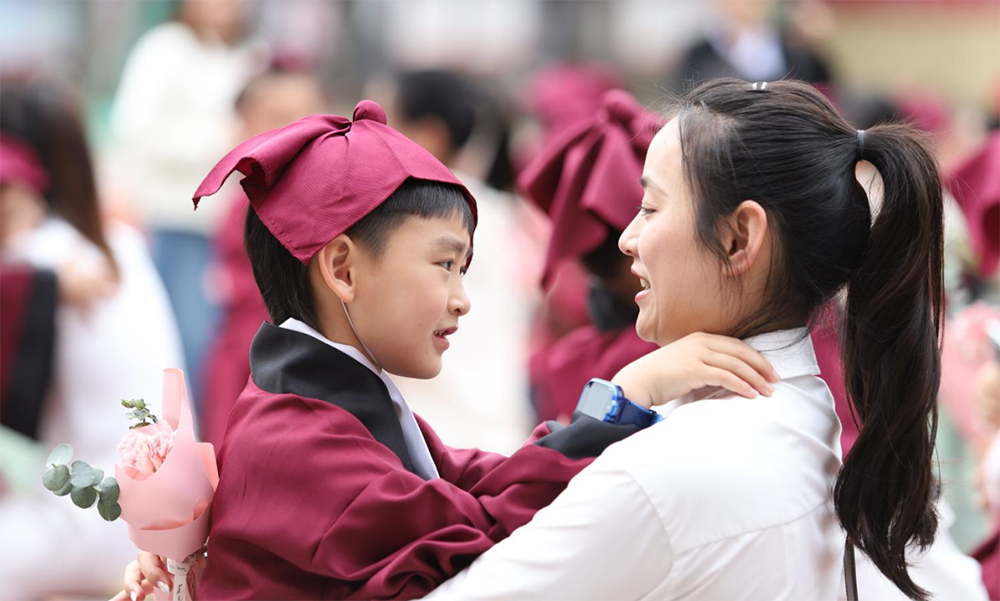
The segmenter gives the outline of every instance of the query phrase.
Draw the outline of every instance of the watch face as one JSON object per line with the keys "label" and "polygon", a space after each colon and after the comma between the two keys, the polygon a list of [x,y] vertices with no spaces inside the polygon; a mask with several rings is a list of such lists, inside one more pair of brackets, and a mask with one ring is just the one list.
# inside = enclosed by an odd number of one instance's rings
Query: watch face
{"label": "watch face", "polygon": [[617,405],[614,390],[604,386],[590,383],[583,390],[577,409],[585,414],[600,420],[604,420],[605,416],[614,414],[614,410]]}

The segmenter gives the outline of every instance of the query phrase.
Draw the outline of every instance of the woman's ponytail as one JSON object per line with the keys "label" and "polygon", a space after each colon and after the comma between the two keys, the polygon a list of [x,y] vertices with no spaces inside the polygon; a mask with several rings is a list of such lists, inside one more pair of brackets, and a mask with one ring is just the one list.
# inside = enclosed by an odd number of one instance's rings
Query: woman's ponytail
{"label": "woman's ponytail", "polygon": [[911,599],[925,599],[929,596],[907,573],[906,551],[911,542],[924,549],[932,543],[937,529],[936,498],[939,490],[932,462],[937,424],[937,400],[940,376],[940,340],[943,302],[942,265],[943,257],[942,192],[934,158],[921,135],[905,124],[885,124],[858,134],[860,157],[874,164],[882,178],[882,194],[861,264],[849,281],[844,330],[843,354],[848,395],[861,426],[860,435],[846,459],[834,491],[836,510],[850,542],[863,551],[880,571]]}

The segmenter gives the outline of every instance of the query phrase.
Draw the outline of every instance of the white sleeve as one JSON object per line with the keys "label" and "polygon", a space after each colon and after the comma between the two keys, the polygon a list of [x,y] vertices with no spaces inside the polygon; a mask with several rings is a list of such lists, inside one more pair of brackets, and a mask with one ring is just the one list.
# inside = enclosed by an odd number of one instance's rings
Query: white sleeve
{"label": "white sleeve", "polygon": [[431,593],[427,598],[436,600],[459,599],[464,601],[553,599],[596,600],[642,598],[663,581],[672,564],[672,551],[664,527],[647,495],[629,474],[618,471],[593,471],[589,469],[579,474],[552,504],[538,512],[532,521],[482,555],[469,567]]}

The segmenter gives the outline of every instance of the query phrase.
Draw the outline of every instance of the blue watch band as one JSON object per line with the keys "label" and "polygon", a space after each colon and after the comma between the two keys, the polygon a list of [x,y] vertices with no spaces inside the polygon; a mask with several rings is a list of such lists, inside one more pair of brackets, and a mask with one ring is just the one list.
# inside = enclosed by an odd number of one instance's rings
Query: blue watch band
{"label": "blue watch band", "polygon": [[595,419],[609,423],[625,425],[633,425],[639,428],[645,428],[659,420],[660,416],[656,412],[642,407],[626,398],[621,388],[614,383],[594,377],[585,386],[577,406],[578,411]]}
{"label": "blue watch band", "polygon": [[657,421],[659,415],[650,409],[646,409],[622,396],[621,399],[623,406],[617,423],[622,424],[632,424],[642,428],[648,427]]}

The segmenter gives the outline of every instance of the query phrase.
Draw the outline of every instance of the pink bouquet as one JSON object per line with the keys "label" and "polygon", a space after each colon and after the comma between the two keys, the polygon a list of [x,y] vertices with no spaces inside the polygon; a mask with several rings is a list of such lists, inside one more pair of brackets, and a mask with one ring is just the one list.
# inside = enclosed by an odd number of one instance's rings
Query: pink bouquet
{"label": "pink bouquet", "polygon": [[103,472],[79,460],[67,467],[73,451],[66,445],[59,445],[49,458],[50,466],[43,477],[43,484],[58,495],[70,494],[77,506],[87,508],[96,504],[103,518],[111,522],[119,516],[128,524],[130,538],[139,549],[166,557],[169,569],[174,575],[173,601],[190,601],[197,586],[208,529],[209,508],[218,482],[218,472],[213,445],[197,442],[183,375],[179,369],[166,369],[163,381],[163,419],[159,420],[149,412],[142,401],[123,401],[123,405],[131,409],[128,417],[139,420],[118,444],[119,456],[114,478],[103,478]]}

